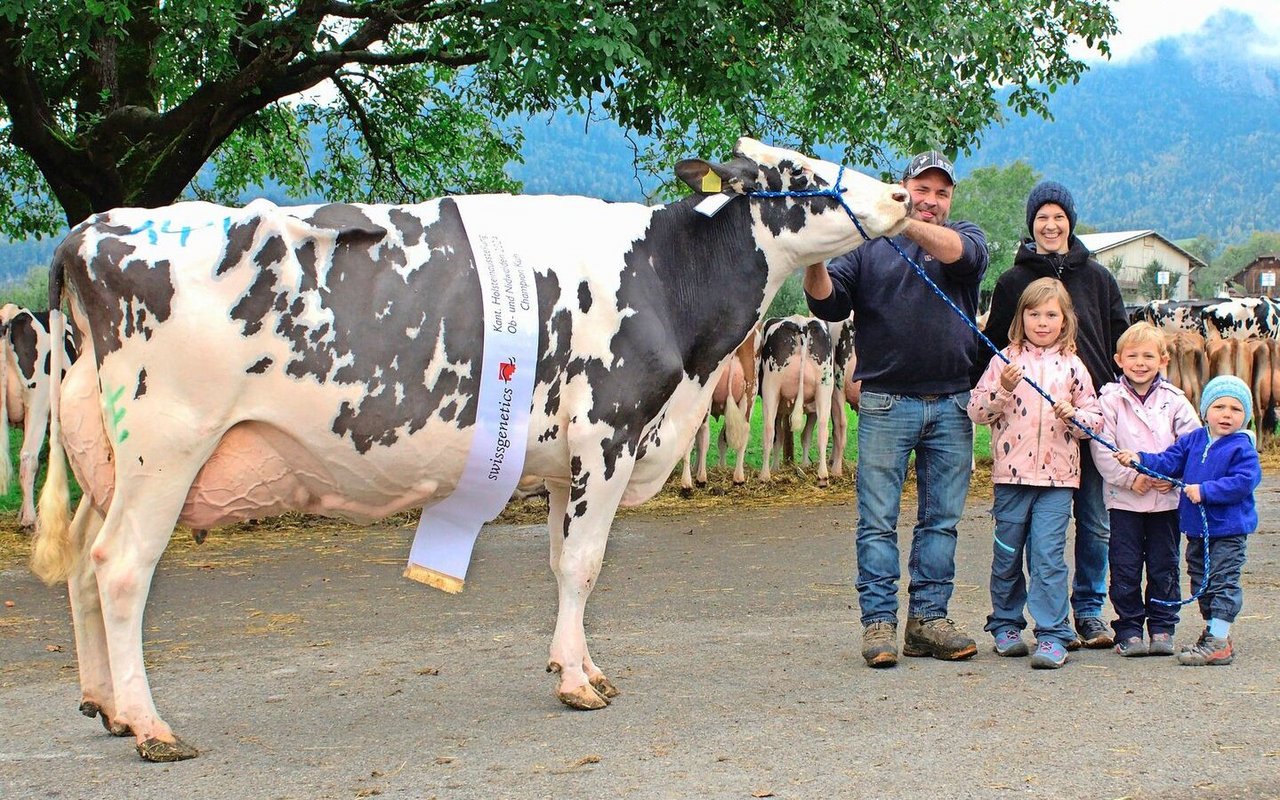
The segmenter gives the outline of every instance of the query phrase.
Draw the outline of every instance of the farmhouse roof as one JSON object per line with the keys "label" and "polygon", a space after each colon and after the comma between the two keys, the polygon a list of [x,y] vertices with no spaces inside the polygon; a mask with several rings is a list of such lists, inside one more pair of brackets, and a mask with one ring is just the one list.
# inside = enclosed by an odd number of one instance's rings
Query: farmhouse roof
{"label": "farmhouse roof", "polygon": [[1153,236],[1188,258],[1191,263],[1191,270],[1208,266],[1205,262],[1176,244],[1166,237],[1154,230],[1140,230],[1083,234],[1077,235],[1081,242],[1092,252],[1097,254],[1148,236]]}

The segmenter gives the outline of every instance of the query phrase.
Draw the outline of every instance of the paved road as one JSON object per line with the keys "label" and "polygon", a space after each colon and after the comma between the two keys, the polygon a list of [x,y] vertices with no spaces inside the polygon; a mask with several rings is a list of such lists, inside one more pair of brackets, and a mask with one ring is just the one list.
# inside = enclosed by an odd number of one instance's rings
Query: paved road
{"label": "paved road", "polygon": [[[201,758],[168,766],[142,763],[127,739],[113,739],[75,711],[79,698],[65,592],[41,587],[20,565],[0,566],[0,628],[0,703],[9,734],[0,746],[0,798],[566,798],[937,797],[970,798],[1280,798],[1280,481],[1269,477],[1262,493],[1264,528],[1250,543],[1245,614],[1233,631],[1242,655],[1232,667],[1191,669],[1163,659],[1122,660],[1107,651],[1081,653],[1060,671],[1031,671],[1025,659],[999,659],[985,645],[969,663],[911,659],[892,670],[872,671],[860,663],[853,588],[852,507],[846,503],[790,508],[724,508],[677,516],[630,515],[618,521],[587,619],[593,654],[623,692],[610,708],[574,713],[556,703],[545,663],[555,604],[543,529],[532,525],[492,526],[481,538],[466,591],[450,597],[400,578],[411,533],[405,529],[264,530],[171,547],[156,576],[146,623],[149,669],[158,706],[180,735],[202,750]],[[977,632],[985,616],[990,525],[978,499],[963,521],[953,616]],[[1183,641],[1200,629],[1192,613],[1178,631]]]}

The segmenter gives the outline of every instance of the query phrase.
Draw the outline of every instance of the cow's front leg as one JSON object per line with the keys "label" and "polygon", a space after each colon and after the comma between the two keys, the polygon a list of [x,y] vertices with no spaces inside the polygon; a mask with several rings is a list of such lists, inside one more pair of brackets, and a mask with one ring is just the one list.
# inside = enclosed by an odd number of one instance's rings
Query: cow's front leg
{"label": "cow's front leg", "polygon": [[601,488],[593,481],[589,492],[586,472],[575,474],[572,506],[569,486],[548,482],[549,500],[550,565],[557,579],[559,599],[557,621],[551,644],[547,670],[560,674],[556,697],[570,707],[587,710],[602,708],[619,692],[592,660],[586,643],[584,623],[585,605],[599,574],[608,533],[626,481],[617,474]]}
{"label": "cow's front leg", "polygon": [[83,497],[71,523],[70,537],[75,549],[75,557],[68,579],[68,592],[71,607],[81,690],[80,712],[89,717],[99,717],[105,729],[114,736],[125,736],[131,733],[129,726],[118,719],[113,691],[108,647],[97,583],[88,554],[90,542],[94,540],[103,522],[102,516]]}

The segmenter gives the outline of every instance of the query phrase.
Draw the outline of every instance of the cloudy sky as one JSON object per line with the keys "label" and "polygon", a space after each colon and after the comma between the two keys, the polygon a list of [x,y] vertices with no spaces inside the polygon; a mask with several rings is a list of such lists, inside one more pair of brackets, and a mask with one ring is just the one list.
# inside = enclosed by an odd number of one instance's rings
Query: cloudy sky
{"label": "cloudy sky", "polygon": [[1260,34],[1259,40],[1250,44],[1259,56],[1280,57],[1280,0],[1113,0],[1113,10],[1121,31],[1111,42],[1113,64],[1141,55],[1144,48],[1159,39],[1199,32],[1211,18],[1225,11],[1235,11],[1251,17]]}

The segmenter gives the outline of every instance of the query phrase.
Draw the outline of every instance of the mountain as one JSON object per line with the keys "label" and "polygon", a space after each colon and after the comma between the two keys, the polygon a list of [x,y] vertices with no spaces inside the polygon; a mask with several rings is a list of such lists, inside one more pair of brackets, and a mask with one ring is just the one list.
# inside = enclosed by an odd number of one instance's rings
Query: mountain
{"label": "mountain", "polygon": [[1273,210],[1280,209],[1280,58],[1252,54],[1261,35],[1249,18],[1231,11],[1216,15],[1195,35],[1160,41],[1143,56],[1122,64],[1094,66],[1076,85],[1060,89],[1051,100],[1052,121],[1017,117],[987,130],[976,153],[959,160],[960,174],[984,166],[1003,166],[1021,158],[1046,178],[1061,181],[1073,191],[1082,221],[1099,230],[1155,229],[1173,240],[1207,234],[1225,244],[1243,241],[1254,231],[1280,229]]}
{"label": "mountain", "polygon": [[[956,160],[961,177],[983,166],[1004,166],[1021,159],[1043,176],[1066,184],[1074,193],[1081,221],[1096,230],[1154,229],[1173,240],[1206,234],[1224,245],[1242,242],[1254,231],[1280,230],[1280,63],[1275,42],[1266,43],[1249,16],[1227,11],[1214,16],[1195,34],[1160,41],[1139,57],[1120,63],[1098,63],[1075,84],[1059,89],[1049,102],[1053,120],[1013,117],[984,131],[977,150]],[[656,177],[636,174],[631,141],[619,127],[608,121],[590,123],[575,114],[560,112],[524,122],[524,163],[509,166],[527,193],[582,194],[612,200],[644,201],[660,183]],[[31,265],[47,262],[52,242],[0,245],[0,279],[22,276]],[[260,189],[245,197],[272,192]]]}

